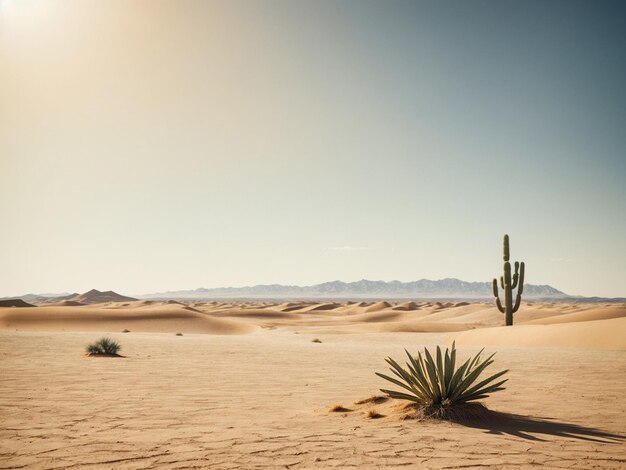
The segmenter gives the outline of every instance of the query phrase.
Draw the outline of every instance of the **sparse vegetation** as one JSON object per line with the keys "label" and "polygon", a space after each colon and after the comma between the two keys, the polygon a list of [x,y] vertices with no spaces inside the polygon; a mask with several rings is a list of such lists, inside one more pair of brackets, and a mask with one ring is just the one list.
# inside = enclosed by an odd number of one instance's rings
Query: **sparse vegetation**
{"label": "sparse vegetation", "polygon": [[118,352],[120,351],[121,347],[119,343],[108,338],[104,337],[99,340],[87,346],[86,349],[87,354],[91,356],[101,355],[106,356],[119,356]]}
{"label": "sparse vegetation", "polygon": [[320,339],[316,338],[314,339],[310,342],[317,343],[322,343],[322,341]]}
{"label": "sparse vegetation", "polygon": [[124,333],[128,333],[131,331],[127,329],[125,329],[121,332]]}
{"label": "sparse vegetation", "polygon": [[183,333],[178,332],[177,334],[176,332],[176,336],[183,336]]}
{"label": "sparse vegetation", "polygon": [[492,383],[509,370],[501,371],[480,382],[476,383],[480,375],[493,361],[494,353],[485,360],[481,362],[481,354],[483,350],[473,357],[468,359],[460,368],[456,369],[456,350],[454,342],[450,350],[446,349],[444,355],[438,345],[435,360],[428,349],[424,348],[424,357],[420,352],[416,358],[405,350],[409,360],[406,364],[408,369],[402,368],[393,358],[387,358],[386,362],[390,365],[390,369],[397,378],[376,372],[376,375],[402,388],[403,392],[385,389],[380,390],[392,398],[410,401],[423,410],[425,416],[441,418],[458,417],[460,408],[467,409],[472,408],[469,414],[474,413],[474,408],[483,408],[482,405],[471,407],[466,406],[468,402],[486,398],[490,394],[504,389],[502,386],[508,379]]}
{"label": "sparse vegetation", "polygon": [[330,409],[331,412],[345,412],[352,411],[339,404],[335,404],[337,405],[333,405]]}
{"label": "sparse vegetation", "polygon": [[375,408],[371,408],[373,409],[369,409],[367,413],[367,417],[370,419],[377,419],[383,417]]}

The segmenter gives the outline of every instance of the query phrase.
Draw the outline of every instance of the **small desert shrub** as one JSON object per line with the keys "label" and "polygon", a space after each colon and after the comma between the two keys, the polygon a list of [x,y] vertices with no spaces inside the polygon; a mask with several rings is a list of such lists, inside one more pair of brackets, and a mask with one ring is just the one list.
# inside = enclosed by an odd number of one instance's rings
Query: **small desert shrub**
{"label": "small desert shrub", "polygon": [[311,341],[311,342],[316,343],[322,343],[322,341],[320,339],[316,338],[312,340]]}
{"label": "small desert shrub", "polygon": [[175,334],[177,335],[175,336],[183,336],[183,334],[179,332]]}
{"label": "small desert shrub", "polygon": [[394,390],[380,389],[392,398],[411,401],[423,407],[438,410],[437,413],[429,412],[428,415],[439,417],[453,416],[454,412],[449,413],[445,410],[458,409],[467,402],[487,397],[491,393],[502,390],[507,379],[493,383],[497,379],[505,374],[508,370],[501,371],[478,383],[476,382],[480,375],[493,361],[494,353],[485,360],[481,361],[482,350],[475,356],[469,359],[460,367],[456,369],[456,351],[454,342],[450,350],[446,349],[443,355],[438,345],[435,360],[428,350],[424,348],[424,358],[420,352],[416,358],[405,350],[409,360],[406,364],[406,370],[390,357],[385,360],[390,365],[390,369],[397,378],[378,373],[376,375],[404,389],[404,392]]}
{"label": "small desert shrub", "polygon": [[124,333],[128,333],[131,331],[127,329],[125,329],[121,332]]}
{"label": "small desert shrub", "polygon": [[383,417],[376,409],[372,408],[373,409],[369,409],[367,413],[367,417],[370,419],[377,419]]}
{"label": "small desert shrub", "polygon": [[120,344],[108,338],[104,337],[99,340],[87,346],[86,351],[89,355],[112,355],[117,356],[121,348]]}

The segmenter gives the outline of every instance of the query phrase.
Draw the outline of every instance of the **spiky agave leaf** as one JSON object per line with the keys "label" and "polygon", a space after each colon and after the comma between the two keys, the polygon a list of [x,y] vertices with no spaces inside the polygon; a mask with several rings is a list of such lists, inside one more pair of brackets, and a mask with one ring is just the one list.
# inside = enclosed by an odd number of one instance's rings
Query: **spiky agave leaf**
{"label": "spiky agave leaf", "polygon": [[441,348],[437,347],[435,359],[428,350],[424,348],[424,356],[418,353],[417,359],[405,350],[409,360],[406,364],[406,370],[391,358],[385,359],[396,378],[376,372],[378,376],[404,389],[403,392],[392,390],[380,389],[392,398],[407,400],[426,405],[456,404],[484,398],[490,394],[504,389],[503,385],[508,379],[493,383],[509,370],[501,371],[477,383],[477,379],[488,366],[493,363],[493,354],[485,360],[481,361],[482,350],[473,357],[464,362],[462,366],[456,369],[456,350],[454,342],[451,348],[442,353]]}
{"label": "spiky agave leaf", "polygon": [[423,364],[421,360],[421,355],[419,355],[417,361],[405,348],[405,351],[410,361],[407,365],[411,371],[416,386],[420,391],[425,400],[434,398],[428,382],[423,379],[424,375],[424,368]]}

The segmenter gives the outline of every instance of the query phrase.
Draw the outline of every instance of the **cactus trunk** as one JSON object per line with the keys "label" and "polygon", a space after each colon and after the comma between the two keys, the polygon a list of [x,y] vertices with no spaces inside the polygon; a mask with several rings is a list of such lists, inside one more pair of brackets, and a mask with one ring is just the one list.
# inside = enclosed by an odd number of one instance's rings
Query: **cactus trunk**
{"label": "cactus trunk", "polygon": [[[523,289],[525,266],[524,262],[519,263],[515,261],[515,272],[513,276],[511,274],[511,264],[509,260],[509,237],[505,234],[503,246],[504,274],[500,279],[500,283],[504,293],[504,307],[501,303],[498,292],[498,283],[496,279],[493,280],[493,291],[496,305],[499,311],[505,314],[505,322],[507,326],[513,326],[513,314],[518,311],[521,303],[521,297]],[[515,303],[513,303],[513,290],[517,288]]]}

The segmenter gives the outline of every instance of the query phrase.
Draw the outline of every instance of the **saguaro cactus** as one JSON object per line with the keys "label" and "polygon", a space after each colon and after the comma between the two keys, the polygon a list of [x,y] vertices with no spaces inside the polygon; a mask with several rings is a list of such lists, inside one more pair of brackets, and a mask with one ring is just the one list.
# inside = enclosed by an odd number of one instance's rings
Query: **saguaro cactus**
{"label": "saguaro cactus", "polygon": [[[499,299],[497,280],[493,278],[493,291],[496,305],[500,312],[504,313],[507,326],[513,326],[513,314],[518,311],[521,301],[521,296],[523,292],[524,277],[525,263],[514,262],[515,271],[513,276],[511,276],[511,265],[509,261],[509,239],[508,235],[504,235],[504,250],[503,254],[504,266],[504,275],[500,277],[500,283],[504,293],[504,307]],[[517,286],[517,291],[515,303],[513,305],[513,291]]]}

